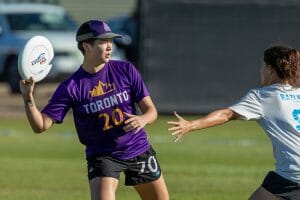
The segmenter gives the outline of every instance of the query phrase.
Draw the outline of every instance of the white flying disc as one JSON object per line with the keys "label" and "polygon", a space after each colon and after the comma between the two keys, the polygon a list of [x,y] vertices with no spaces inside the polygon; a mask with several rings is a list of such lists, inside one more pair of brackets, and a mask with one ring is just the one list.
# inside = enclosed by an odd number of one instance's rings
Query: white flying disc
{"label": "white flying disc", "polygon": [[31,76],[36,82],[40,81],[46,77],[50,71],[50,70],[52,66],[50,63],[54,56],[54,53],[52,45],[49,40],[45,37],[41,36],[35,36],[33,37],[27,41],[24,47],[20,52],[18,56],[18,69],[19,73],[23,79],[28,80]]}

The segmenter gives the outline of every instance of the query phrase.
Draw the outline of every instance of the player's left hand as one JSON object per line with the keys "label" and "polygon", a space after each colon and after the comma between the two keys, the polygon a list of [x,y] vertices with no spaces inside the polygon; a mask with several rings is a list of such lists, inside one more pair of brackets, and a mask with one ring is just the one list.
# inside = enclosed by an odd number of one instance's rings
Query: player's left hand
{"label": "player's left hand", "polygon": [[134,133],[140,132],[139,131],[143,128],[144,128],[147,123],[144,119],[143,116],[139,115],[135,115],[124,112],[124,114],[129,118],[124,122],[125,124],[126,125],[122,128],[127,132],[131,131],[135,129]]}
{"label": "player's left hand", "polygon": [[168,124],[172,125],[174,127],[169,128],[168,131],[172,132],[171,135],[174,136],[175,136],[175,142],[178,142],[181,137],[190,131],[191,131],[191,122],[190,122],[186,120],[175,112],[174,113],[174,114],[178,120],[179,121],[168,121]]}

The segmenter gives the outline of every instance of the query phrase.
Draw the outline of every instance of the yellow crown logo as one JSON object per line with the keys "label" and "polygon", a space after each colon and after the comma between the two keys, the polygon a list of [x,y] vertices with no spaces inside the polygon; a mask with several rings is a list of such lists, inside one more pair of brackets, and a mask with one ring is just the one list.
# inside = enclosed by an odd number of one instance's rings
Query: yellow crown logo
{"label": "yellow crown logo", "polygon": [[104,83],[100,81],[99,80],[99,84],[92,89],[93,90],[88,92],[90,93],[92,97],[100,96],[106,94],[115,90],[115,86],[114,83],[110,84],[108,83]]}

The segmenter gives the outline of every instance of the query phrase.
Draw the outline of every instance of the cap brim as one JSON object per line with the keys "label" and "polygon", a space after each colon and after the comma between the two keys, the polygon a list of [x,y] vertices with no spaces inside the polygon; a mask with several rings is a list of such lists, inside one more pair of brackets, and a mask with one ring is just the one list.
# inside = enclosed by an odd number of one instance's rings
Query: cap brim
{"label": "cap brim", "polygon": [[105,33],[103,34],[102,34],[98,36],[94,37],[95,38],[105,39],[109,39],[121,37],[123,36],[118,34],[112,33]]}
{"label": "cap brim", "polygon": [[77,36],[76,39],[79,42],[89,39],[95,38],[104,39],[111,39],[121,37],[123,36],[121,35],[110,32],[107,32],[109,33],[105,33],[97,36],[94,36],[90,33],[82,35]]}

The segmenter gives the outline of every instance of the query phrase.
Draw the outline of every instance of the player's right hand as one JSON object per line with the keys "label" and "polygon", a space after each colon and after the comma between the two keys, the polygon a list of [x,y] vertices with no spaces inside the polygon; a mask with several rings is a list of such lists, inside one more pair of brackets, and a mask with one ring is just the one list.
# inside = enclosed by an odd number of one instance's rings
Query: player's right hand
{"label": "player's right hand", "polygon": [[33,93],[34,85],[35,87],[35,82],[33,78],[34,77],[30,77],[30,79],[26,80],[20,80],[19,85],[21,93],[24,96],[31,95]]}
{"label": "player's right hand", "polygon": [[168,121],[168,124],[172,126],[172,127],[167,130],[173,133],[170,134],[175,137],[175,142],[178,142],[182,136],[183,136],[189,132],[191,131],[191,122],[190,122],[186,120],[175,112],[174,113],[174,114],[177,119],[177,121]]}

